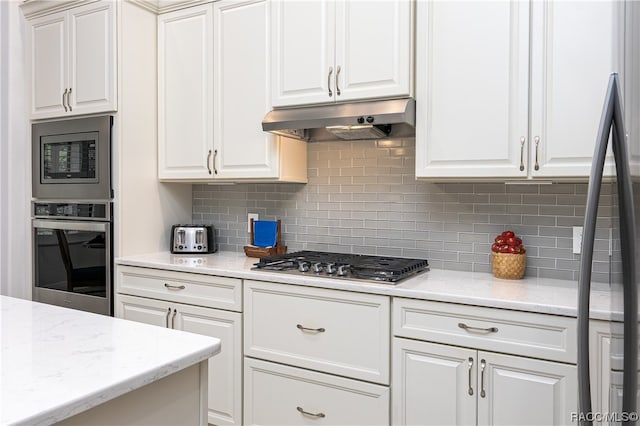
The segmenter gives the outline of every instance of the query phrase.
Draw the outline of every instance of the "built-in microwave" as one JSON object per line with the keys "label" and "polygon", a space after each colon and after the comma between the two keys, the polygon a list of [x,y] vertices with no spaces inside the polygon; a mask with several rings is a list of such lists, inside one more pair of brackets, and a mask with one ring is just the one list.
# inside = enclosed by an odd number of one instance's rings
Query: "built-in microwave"
{"label": "built-in microwave", "polygon": [[57,199],[108,200],[112,198],[111,174],[111,130],[114,117],[107,115],[102,116],[33,123],[32,128],[32,166],[33,172],[32,187],[33,197],[37,199]]}

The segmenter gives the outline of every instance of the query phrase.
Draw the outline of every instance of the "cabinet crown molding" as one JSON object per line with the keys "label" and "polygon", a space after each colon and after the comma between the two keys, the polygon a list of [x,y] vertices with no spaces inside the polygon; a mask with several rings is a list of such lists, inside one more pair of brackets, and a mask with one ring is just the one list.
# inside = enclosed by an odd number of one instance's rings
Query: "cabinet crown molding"
{"label": "cabinet crown molding", "polygon": [[64,1],[56,0],[25,0],[20,6],[26,19],[29,19],[54,13],[70,9],[81,5],[93,3],[100,0],[62,0]]}

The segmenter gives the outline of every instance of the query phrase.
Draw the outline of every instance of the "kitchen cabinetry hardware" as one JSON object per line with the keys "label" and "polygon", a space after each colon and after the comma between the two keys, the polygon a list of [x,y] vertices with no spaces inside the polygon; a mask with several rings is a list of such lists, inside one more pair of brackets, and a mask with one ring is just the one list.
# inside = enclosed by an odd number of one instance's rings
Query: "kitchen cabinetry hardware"
{"label": "kitchen cabinetry hardware", "polygon": [[312,417],[315,418],[324,418],[326,417],[324,413],[320,412],[321,413],[311,413],[306,411],[302,408],[299,406],[296,407],[297,411],[306,416]]}
{"label": "kitchen cabinetry hardware", "polygon": [[207,167],[209,175],[213,174],[212,173],[211,166],[210,167],[211,161],[212,150],[210,150],[208,151],[207,162]]}
{"label": "kitchen cabinetry hardware", "polygon": [[472,396],[474,392],[473,393],[472,380],[472,374],[473,364],[474,360],[473,357],[469,357],[468,360],[468,394]]}
{"label": "kitchen cabinetry hardware", "polygon": [[485,388],[484,383],[484,379],[486,366],[486,362],[483,358],[481,361],[481,383],[480,388],[481,386],[481,390],[480,394],[481,398],[485,398],[486,396]]}
{"label": "kitchen cabinetry hardware", "polygon": [[62,104],[64,108],[65,112],[68,112],[68,109],[66,105],[66,98],[68,90],[68,89],[65,88],[65,91],[63,92],[62,99]]}
{"label": "kitchen cabinetry hardware", "polygon": [[72,107],[70,103],[70,97],[72,93],[72,88],[69,88],[67,95],[67,105],[69,109],[69,113],[70,112],[72,111]]}
{"label": "kitchen cabinetry hardware", "polygon": [[339,85],[339,78],[341,70],[341,66],[339,65],[338,64],[336,71],[335,86],[336,84],[336,95],[339,96],[341,95],[341,91]]}
{"label": "kitchen cabinetry hardware", "polygon": [[328,93],[329,97],[333,97],[333,93],[331,89],[331,78],[333,71],[333,67],[330,66],[329,69],[327,84],[328,88]]}
{"label": "kitchen cabinetry hardware", "polygon": [[184,290],[186,287],[183,285],[178,285],[180,286],[173,285],[166,283],[164,283],[164,287],[171,290]]}
{"label": "kitchen cabinetry hardware", "polygon": [[534,167],[535,171],[538,171],[539,169],[539,162],[538,158],[539,150],[540,137],[538,136],[537,135],[534,139],[535,147],[535,163]]}
{"label": "kitchen cabinetry hardware", "polygon": [[166,328],[169,328],[169,320],[171,312],[171,307],[167,308],[166,321],[165,320]]}
{"label": "kitchen cabinetry hardware", "polygon": [[520,139],[521,148],[520,155],[520,165],[519,169],[520,171],[524,171],[525,168],[523,156],[524,154],[524,147],[526,140],[526,139],[523,135]]}
{"label": "kitchen cabinetry hardware", "polygon": [[458,327],[467,331],[471,331],[489,333],[493,333],[498,332],[498,328],[496,327],[482,328],[477,327],[469,326],[463,323],[458,323]]}
{"label": "kitchen cabinetry hardware", "polygon": [[213,166],[214,174],[217,175],[218,173],[216,166],[216,159],[218,154],[218,150],[216,149],[214,150],[213,161]]}
{"label": "kitchen cabinetry hardware", "polygon": [[174,309],[173,312],[173,314],[171,318],[171,328],[174,329],[175,329],[175,320],[177,313],[177,309]]}
{"label": "kitchen cabinetry hardware", "polygon": [[296,327],[300,330],[304,332],[311,333],[322,333],[326,331],[325,328],[311,328],[305,327],[300,324],[297,324]]}

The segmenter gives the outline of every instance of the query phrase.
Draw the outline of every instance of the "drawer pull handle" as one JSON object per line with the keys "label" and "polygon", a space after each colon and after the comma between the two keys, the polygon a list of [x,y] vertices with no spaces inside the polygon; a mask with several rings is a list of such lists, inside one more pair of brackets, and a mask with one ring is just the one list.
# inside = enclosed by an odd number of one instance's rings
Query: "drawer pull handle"
{"label": "drawer pull handle", "polygon": [[472,357],[468,357],[468,394],[472,396],[474,392],[473,390],[472,383],[472,373],[473,363],[474,361]]}
{"label": "drawer pull handle", "polygon": [[315,418],[324,418],[326,417],[324,413],[312,413],[305,411],[302,407],[298,406],[296,408],[298,412],[299,412],[304,415]]}
{"label": "drawer pull handle", "polygon": [[186,287],[184,285],[180,285],[178,286],[165,283],[164,282],[164,286],[168,289],[173,290],[184,290]]}
{"label": "drawer pull handle", "polygon": [[498,328],[496,327],[482,328],[469,326],[463,323],[458,323],[458,327],[467,331],[472,331],[486,333],[494,333],[498,332]]}
{"label": "drawer pull handle", "polygon": [[486,362],[483,358],[481,361],[481,391],[480,395],[483,399],[484,398],[486,397],[486,393],[484,387],[485,387],[484,382],[485,370],[486,366]]}
{"label": "drawer pull handle", "polygon": [[304,332],[313,333],[322,333],[326,331],[325,328],[309,328],[305,327],[300,324],[297,324],[296,327],[300,330]]}

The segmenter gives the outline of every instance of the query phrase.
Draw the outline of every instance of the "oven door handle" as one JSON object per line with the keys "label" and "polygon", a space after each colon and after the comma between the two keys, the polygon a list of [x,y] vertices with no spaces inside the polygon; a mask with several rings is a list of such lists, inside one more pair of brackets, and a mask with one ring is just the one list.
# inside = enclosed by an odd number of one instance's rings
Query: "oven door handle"
{"label": "oven door handle", "polygon": [[33,219],[33,228],[45,228],[49,229],[72,230],[86,231],[107,232],[109,231],[110,224],[105,222],[87,222],[81,221],[59,220],[49,220]]}

